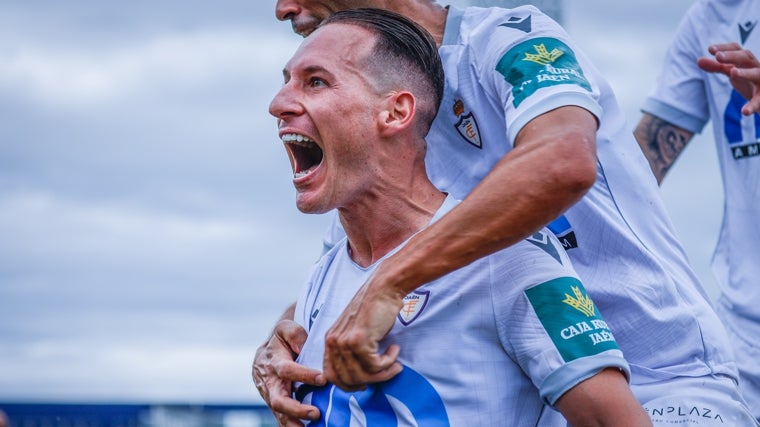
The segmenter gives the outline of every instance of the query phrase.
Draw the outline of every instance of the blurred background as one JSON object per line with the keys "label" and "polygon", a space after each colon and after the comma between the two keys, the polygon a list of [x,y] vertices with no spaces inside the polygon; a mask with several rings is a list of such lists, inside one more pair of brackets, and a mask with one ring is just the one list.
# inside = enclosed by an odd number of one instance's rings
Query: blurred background
{"label": "blurred background", "polygon": [[[85,0],[20,2],[0,0],[0,402],[255,404],[262,403],[249,375],[253,354],[283,310],[296,298],[308,269],[319,253],[326,217],[302,215],[295,209],[290,167],[267,107],[282,82],[281,70],[300,42],[288,25],[274,19],[274,1],[166,1],[98,2]],[[558,18],[609,79],[633,129],[639,118],[639,107],[654,84],[666,47],[691,0],[612,2],[600,0],[547,0],[537,3]],[[708,266],[722,212],[722,191],[709,127],[693,141],[661,189],[688,255],[713,298],[717,292]],[[461,0],[451,4],[516,4],[508,1]]]}

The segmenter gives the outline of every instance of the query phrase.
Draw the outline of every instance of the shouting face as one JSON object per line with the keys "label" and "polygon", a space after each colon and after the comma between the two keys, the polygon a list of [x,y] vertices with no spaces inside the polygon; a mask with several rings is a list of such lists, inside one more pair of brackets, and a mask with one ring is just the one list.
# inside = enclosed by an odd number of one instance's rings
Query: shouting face
{"label": "shouting face", "polygon": [[289,156],[293,170],[293,181],[297,194],[297,207],[305,213],[322,213],[335,208],[348,207],[358,199],[357,194],[368,191],[376,182],[381,169],[371,152],[378,138],[378,122],[385,97],[376,87],[363,66],[370,55],[374,44],[374,36],[368,31],[356,26],[338,23],[322,27],[307,37],[283,70],[284,84],[270,104],[270,113],[277,118],[279,134]]}

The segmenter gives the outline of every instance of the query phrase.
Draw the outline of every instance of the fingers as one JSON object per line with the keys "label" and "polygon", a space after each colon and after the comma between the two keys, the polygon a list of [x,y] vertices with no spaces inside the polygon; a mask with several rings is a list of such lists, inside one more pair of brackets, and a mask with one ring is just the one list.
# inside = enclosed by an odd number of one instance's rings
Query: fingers
{"label": "fingers", "polygon": [[[303,404],[292,397],[292,382],[289,378],[294,377],[305,379],[316,377],[322,378],[318,371],[302,367],[294,362],[282,363],[283,368],[273,370],[283,375],[271,375],[272,369],[267,369],[254,365],[254,378],[257,388],[281,426],[301,426],[299,419],[307,419],[314,420],[319,419],[320,413],[316,407]],[[319,385],[325,384],[323,379],[321,384],[314,384]]]}
{"label": "fingers", "polygon": [[739,50],[742,48],[738,43],[732,42],[729,43],[715,44],[708,47],[708,51],[714,56],[717,52],[724,51],[730,51]]}
{"label": "fingers", "polygon": [[400,349],[397,345],[392,345],[383,354],[355,352],[348,347],[338,346],[339,350],[330,352],[325,354],[324,375],[327,380],[346,391],[355,391],[364,390],[367,384],[381,382],[389,380],[401,372],[403,367],[397,360]]}
{"label": "fingers", "polygon": [[302,426],[301,419],[316,420],[320,415],[319,410],[313,406],[303,404],[292,397],[292,383],[297,382],[320,386],[325,384],[324,378],[320,371],[300,365],[293,360],[299,353],[306,339],[306,331],[299,325],[289,320],[281,320],[277,325],[270,339],[257,349],[252,368],[252,374],[255,385],[260,394],[275,416],[280,426]]}
{"label": "fingers", "polygon": [[733,87],[748,101],[742,108],[742,114],[746,116],[760,112],[760,62],[750,50],[744,49],[736,43],[714,44],[707,49],[715,58],[699,58],[697,63],[700,68],[708,72],[718,72],[727,75]]}
{"label": "fingers", "polygon": [[308,335],[304,328],[296,322],[289,320],[280,320],[275,327],[274,335],[280,339],[284,343],[285,343],[292,353],[296,355],[300,353]]}
{"label": "fingers", "polygon": [[321,371],[309,368],[308,368],[293,361],[281,361],[274,364],[273,369],[274,367],[275,376],[281,380],[289,382],[289,383],[298,382],[316,386],[320,386],[325,385],[326,381]]}
{"label": "fingers", "polygon": [[750,50],[739,48],[735,50],[725,50],[717,51],[714,55],[716,60],[725,64],[732,64],[737,67],[742,68],[758,67],[758,61],[754,55]]}
{"label": "fingers", "polygon": [[730,72],[733,67],[732,65],[722,63],[712,58],[703,57],[697,59],[697,65],[704,71],[712,73],[721,73],[726,75],[730,75]]}
{"label": "fingers", "polygon": [[721,72],[728,75],[728,73],[733,67],[744,68],[751,68],[760,66],[760,64],[751,51],[744,49],[736,43],[728,43],[724,44],[718,44],[710,46],[708,50],[715,58],[699,58],[698,65],[704,70],[710,72]]}
{"label": "fingers", "polygon": [[388,380],[401,371],[401,365],[396,362],[399,351],[398,346],[390,346],[383,354],[379,354],[379,343],[393,327],[402,304],[401,298],[392,293],[388,294],[384,288],[380,287],[375,288],[365,284],[355,295],[342,314],[325,336],[325,354],[323,368],[324,377],[342,389],[348,391],[364,390],[366,384]]}
{"label": "fingers", "polygon": [[[314,406],[304,404],[291,397],[291,389],[289,385],[285,387],[274,386],[271,392],[270,409],[278,420],[281,425],[295,425],[302,426],[299,420],[303,419],[316,420],[320,418],[320,410]],[[291,424],[296,421],[299,424]]]}
{"label": "fingers", "polygon": [[741,53],[732,58],[735,62],[736,66],[730,71],[730,79],[732,84],[748,101],[742,108],[742,114],[748,116],[754,113],[760,113],[760,61],[748,50],[742,50]]}

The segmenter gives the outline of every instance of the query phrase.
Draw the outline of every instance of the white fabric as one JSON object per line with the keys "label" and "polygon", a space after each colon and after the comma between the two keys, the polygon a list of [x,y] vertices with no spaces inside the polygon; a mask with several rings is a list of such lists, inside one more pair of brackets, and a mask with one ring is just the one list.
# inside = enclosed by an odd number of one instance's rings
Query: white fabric
{"label": "white fabric", "polygon": [[739,404],[743,399],[732,378],[718,376],[707,382],[700,378],[682,378],[655,383],[651,383],[634,387],[634,393],[642,399],[644,408],[649,415],[655,427],[676,425],[683,426],[733,426],[750,427],[759,425],[747,408],[746,403]]}
{"label": "white fabric", "polygon": [[[659,189],[646,161],[619,109],[609,86],[561,27],[534,8],[528,6],[512,9],[450,8],[443,44],[439,50],[444,64],[446,83],[442,104],[428,137],[427,171],[437,186],[458,198],[464,198],[510,148],[522,126],[536,116],[563,105],[578,105],[598,116],[600,126],[597,136],[597,181],[585,197],[549,226],[566,247],[574,267],[596,304],[605,315],[631,368],[631,384],[642,384],[684,377],[700,377],[710,382],[716,374],[736,378],[737,374],[726,333],[687,261],[659,195]],[[526,53],[541,54],[538,59],[552,64],[540,68],[527,69]],[[562,162],[562,158],[546,158],[546,162]],[[528,71],[524,76],[509,74],[516,71]],[[340,235],[334,227],[329,233]],[[521,84],[512,86],[510,79]]]}
{"label": "white fabric", "polygon": [[[520,125],[558,105],[580,105],[599,116],[600,128],[597,135],[598,174],[596,183],[584,198],[566,212],[565,217],[577,241],[577,247],[567,249],[573,265],[597,304],[608,319],[633,372],[632,384],[675,377],[717,374],[736,375],[724,330],[711,307],[676,238],[648,164],[625,122],[609,86],[559,26],[532,7],[521,7],[509,10],[469,8],[464,11],[458,31],[448,25],[440,52],[446,72],[446,87],[440,110],[429,136],[428,170],[435,183],[456,197],[464,197],[511,147]],[[540,88],[515,108],[513,89],[504,76],[494,71],[500,59],[520,42],[537,37],[556,38],[569,47],[577,59],[579,69],[593,91],[589,91],[576,84],[561,84]],[[482,148],[478,148],[464,140],[454,127],[459,120],[452,107],[457,100],[462,100],[465,112],[471,112],[478,122]],[[522,22],[530,18],[530,33],[502,25],[511,22]],[[450,9],[450,20],[456,19],[457,10]],[[564,161],[547,157],[546,162]]]}
{"label": "white fabric", "polygon": [[[701,0],[694,4],[686,14],[668,51],[657,86],[645,103],[643,110],[693,132],[699,132],[708,120],[712,122],[725,195],[724,216],[713,260],[713,270],[721,290],[721,312],[730,314],[731,318],[722,317],[727,328],[737,324],[744,325],[741,330],[733,331],[731,335],[747,335],[751,330],[760,331],[760,196],[760,115],[741,117],[740,108],[746,102],[731,86],[726,75],[702,72],[696,64],[698,57],[711,57],[707,49],[712,44],[736,42],[760,57],[760,4],[754,0],[710,1]],[[749,341],[734,340],[739,368],[745,395],[756,417],[760,420],[760,373],[757,368],[758,359],[750,356],[760,353],[760,335],[756,332]]]}
{"label": "white fabric", "polygon": [[[570,306],[569,298],[582,302],[583,289],[557,239],[546,229],[530,238],[425,285],[411,294],[416,300],[402,310],[393,328],[382,344],[383,348],[392,343],[400,344],[399,360],[406,368],[398,382],[371,386],[364,392],[348,394],[332,386],[305,394],[301,398],[321,408],[327,425],[342,425],[339,420],[353,416],[357,419],[350,425],[366,425],[361,421],[369,417],[368,425],[436,425],[466,426],[567,425],[549,406],[570,388],[606,367],[617,368],[628,374],[628,367],[609,330],[593,307],[590,312]],[[310,332],[297,361],[321,370],[324,351],[324,336],[356,292],[382,260],[365,269],[350,260],[345,238],[321,259],[302,297],[296,305],[295,319]],[[435,218],[452,208],[456,203],[450,196]],[[433,403],[441,400],[443,410],[439,411]],[[426,408],[414,407],[421,402],[430,402]],[[571,340],[583,340],[580,345],[570,344]],[[434,419],[436,423],[426,423],[425,419]]]}

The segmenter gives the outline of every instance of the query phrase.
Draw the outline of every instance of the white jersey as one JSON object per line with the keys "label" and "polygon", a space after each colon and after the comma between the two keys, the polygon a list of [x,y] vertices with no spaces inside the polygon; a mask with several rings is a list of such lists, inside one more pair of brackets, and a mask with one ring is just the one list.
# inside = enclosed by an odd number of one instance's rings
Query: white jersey
{"label": "white jersey", "polygon": [[[363,392],[347,393],[330,384],[324,387],[301,386],[296,393],[298,399],[321,408],[323,418],[318,425],[333,426],[361,425],[421,426],[478,426],[567,425],[550,407],[567,390],[607,367],[621,369],[628,375],[628,366],[609,329],[578,279],[557,239],[546,228],[532,237],[423,286],[408,295],[392,329],[381,344],[383,348],[392,343],[399,344],[401,351],[398,359],[404,366],[403,372],[388,382],[371,385]],[[318,369],[322,368],[325,333],[334,323],[359,288],[369,277],[382,260],[365,269],[350,260],[344,238],[321,259],[296,306],[294,319],[308,330],[308,336],[297,362]],[[457,203],[450,195],[434,217],[433,222]]]}
{"label": "white jersey", "polygon": [[[660,197],[659,189],[646,160],[624,119],[610,87],[560,26],[532,6],[509,9],[450,9],[440,52],[446,76],[444,95],[439,112],[429,136],[428,171],[435,185],[462,199],[512,147],[515,138],[522,126],[537,116],[561,106],[572,105],[583,107],[597,116],[600,126],[597,135],[597,179],[590,191],[562,217],[549,226],[566,248],[576,270],[610,325],[632,369],[632,384],[673,377],[717,374],[736,375],[725,332],[695,275],[689,266]],[[562,158],[546,158],[545,162],[563,162]]]}
{"label": "white jersey", "polygon": [[707,49],[712,44],[735,42],[760,57],[760,5],[756,0],[706,1],[696,2],[687,12],[667,53],[657,85],[642,110],[694,133],[700,132],[708,121],[712,122],[725,195],[723,221],[713,259],[712,267],[721,291],[718,309],[733,341],[740,373],[740,386],[756,417],[760,420],[760,343],[760,261],[757,256],[760,251],[760,115],[744,116],[739,112],[746,100],[732,88],[727,77],[721,74],[703,72],[696,64],[698,57],[712,57]]}
{"label": "white jersey", "polygon": [[721,74],[703,72],[696,63],[698,57],[711,57],[707,49],[710,44],[736,42],[760,56],[760,7],[757,1],[727,1],[700,1],[693,5],[683,20],[667,54],[663,68],[666,72],[660,76],[655,90],[645,104],[644,110],[673,124],[693,132],[700,132],[708,120],[712,121],[725,194],[724,218],[713,260],[713,267],[724,298],[728,300],[736,313],[760,322],[760,261],[757,256],[760,251],[760,115],[742,116],[740,110],[746,100],[732,88],[727,77]]}
{"label": "white jersey", "polygon": [[[441,52],[446,80],[440,109],[428,137],[427,170],[434,184],[462,200],[510,149],[521,127],[536,116],[564,105],[579,105],[597,116],[601,125],[597,133],[597,180],[586,196],[549,226],[567,250],[576,271],[611,326],[632,370],[632,385],[671,378],[719,374],[737,377],[725,331],[688,263],[661,200],[658,187],[647,162],[615,101],[613,91],[559,25],[531,6],[510,9],[470,7],[463,11],[450,6]],[[326,236],[327,248],[342,233],[337,220]],[[546,158],[545,162],[556,162],[564,159]]]}

